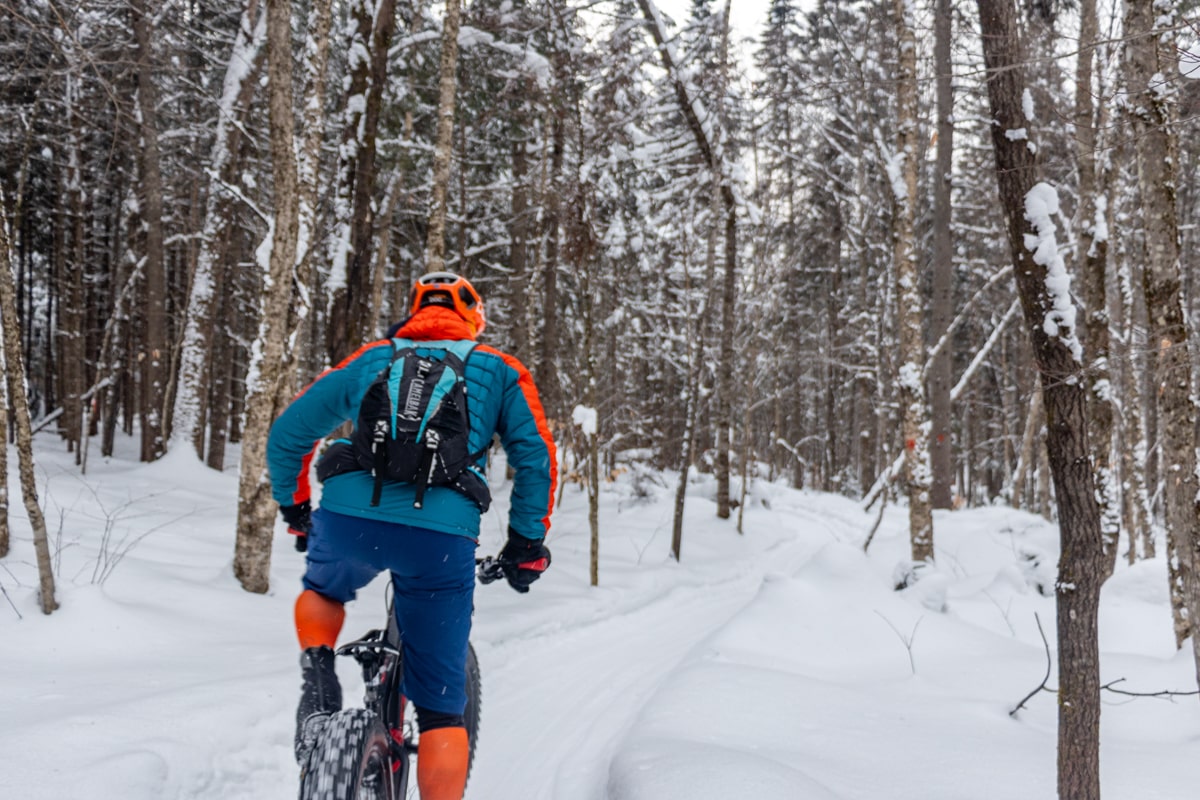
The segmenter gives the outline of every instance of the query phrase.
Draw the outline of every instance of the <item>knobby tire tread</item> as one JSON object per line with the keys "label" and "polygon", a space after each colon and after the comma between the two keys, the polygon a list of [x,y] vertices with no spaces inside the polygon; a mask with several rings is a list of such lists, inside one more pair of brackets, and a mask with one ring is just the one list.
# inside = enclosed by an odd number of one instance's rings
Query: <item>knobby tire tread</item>
{"label": "knobby tire tread", "polygon": [[[309,756],[301,781],[300,800],[360,800],[365,797],[376,797],[380,800],[389,800],[391,773],[388,757],[389,751],[388,734],[375,714],[367,709],[352,708],[343,710],[332,716],[322,732]],[[380,787],[368,796],[361,793],[365,776],[374,758],[382,764]]]}

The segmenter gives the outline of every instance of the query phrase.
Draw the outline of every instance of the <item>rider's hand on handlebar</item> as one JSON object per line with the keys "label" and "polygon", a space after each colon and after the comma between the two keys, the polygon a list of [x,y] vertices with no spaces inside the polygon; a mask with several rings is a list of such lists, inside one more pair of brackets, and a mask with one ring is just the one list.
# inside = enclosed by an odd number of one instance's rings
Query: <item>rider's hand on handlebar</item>
{"label": "rider's hand on handlebar", "polygon": [[521,593],[527,593],[531,584],[538,579],[551,563],[551,553],[542,540],[532,540],[517,533],[509,527],[507,543],[498,556],[497,560],[507,581],[514,590]]}
{"label": "rider's hand on handlebar", "polygon": [[305,552],[307,548],[307,537],[311,529],[311,515],[312,511],[310,501],[306,500],[298,504],[287,506],[280,506],[279,512],[288,526],[288,533],[296,536],[295,549],[299,552]]}

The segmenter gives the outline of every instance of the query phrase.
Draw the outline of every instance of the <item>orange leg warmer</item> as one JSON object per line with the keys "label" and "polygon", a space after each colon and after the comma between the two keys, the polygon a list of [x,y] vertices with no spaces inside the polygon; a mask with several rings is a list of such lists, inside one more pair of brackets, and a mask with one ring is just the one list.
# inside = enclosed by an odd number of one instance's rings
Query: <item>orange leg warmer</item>
{"label": "orange leg warmer", "polygon": [[417,775],[418,786],[422,800],[462,800],[467,778],[469,747],[466,729],[462,727],[436,728],[421,733],[418,746]]}
{"label": "orange leg warmer", "polygon": [[301,648],[305,649],[322,646],[335,647],[345,616],[343,604],[325,597],[312,590],[304,590],[295,603],[295,624]]}

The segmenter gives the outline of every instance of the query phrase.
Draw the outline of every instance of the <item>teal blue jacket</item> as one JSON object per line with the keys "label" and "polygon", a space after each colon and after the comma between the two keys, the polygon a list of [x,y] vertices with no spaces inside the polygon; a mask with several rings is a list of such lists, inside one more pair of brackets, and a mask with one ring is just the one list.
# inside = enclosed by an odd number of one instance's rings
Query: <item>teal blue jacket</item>
{"label": "teal blue jacket", "polygon": [[[549,529],[557,478],[556,451],[532,377],[516,358],[484,345],[477,345],[466,360],[465,375],[471,426],[468,444],[471,452],[485,451],[497,433],[514,473],[508,524],[518,535],[541,540]],[[293,505],[310,499],[309,466],[319,444],[343,423],[356,421],[360,401],[375,377],[391,363],[393,347],[391,338],[365,345],[337,366],[322,374],[295,398],[271,426],[267,446],[267,458],[274,499],[281,505]],[[375,481],[368,472],[356,470],[332,476],[323,484],[320,506],[339,513],[478,538],[480,510],[469,498],[449,487],[429,487],[422,508],[414,508],[415,486],[409,483],[386,482],[378,507],[369,505]],[[398,337],[419,341],[470,339],[469,330],[452,310],[434,306],[422,309],[397,332]]]}

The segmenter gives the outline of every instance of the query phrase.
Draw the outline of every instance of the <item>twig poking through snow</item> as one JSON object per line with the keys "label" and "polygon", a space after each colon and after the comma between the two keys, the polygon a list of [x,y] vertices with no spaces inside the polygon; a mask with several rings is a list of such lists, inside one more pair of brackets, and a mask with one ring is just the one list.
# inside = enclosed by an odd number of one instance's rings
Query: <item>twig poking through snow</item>
{"label": "twig poking through snow", "polygon": [[1046,674],[1039,686],[1034,689],[1030,692],[1009,712],[1010,717],[1015,717],[1018,711],[1031,699],[1038,693],[1044,690],[1054,692],[1046,687],[1051,673],[1052,664],[1050,648],[1040,620],[1040,616],[1035,613],[1035,618],[1039,633],[1042,639],[1046,655]]}
{"label": "twig poking through snow", "polygon": [[6,588],[0,583],[0,591],[13,609],[19,620],[23,620],[23,617],[15,604],[7,592]]}
{"label": "twig poking through snow", "polygon": [[908,637],[904,636],[889,619],[876,609],[875,613],[894,631],[905,647],[909,658],[911,672],[915,676],[915,662],[913,654],[913,645],[918,628],[924,618],[924,615],[918,619]]}

